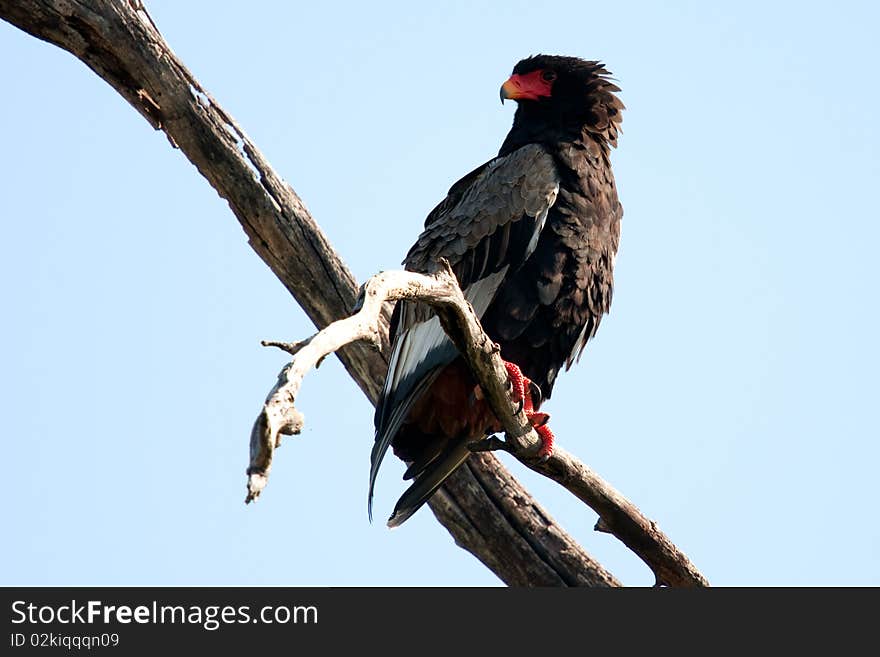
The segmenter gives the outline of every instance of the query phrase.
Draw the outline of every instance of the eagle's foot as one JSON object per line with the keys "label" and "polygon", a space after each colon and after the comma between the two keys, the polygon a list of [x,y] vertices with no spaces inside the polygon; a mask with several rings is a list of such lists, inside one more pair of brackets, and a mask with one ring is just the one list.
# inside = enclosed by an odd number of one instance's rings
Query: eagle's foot
{"label": "eagle's foot", "polygon": [[533,407],[531,396],[531,391],[532,383],[522,372],[518,366],[512,362],[504,361],[505,368],[506,368],[511,389],[511,396],[513,401],[519,405],[519,409],[523,409],[528,413]]}
{"label": "eagle's foot", "polygon": [[[518,366],[511,362],[503,361],[505,365],[508,375],[507,387],[513,401],[518,405],[517,409],[517,413],[525,408],[526,412],[534,408],[531,397],[532,391],[537,391],[538,399],[540,399],[540,392],[537,386],[524,376]],[[481,401],[485,399],[484,393],[480,385],[476,385],[469,395],[468,400],[469,405],[473,406],[477,401]]]}
{"label": "eagle's foot", "polygon": [[[549,417],[545,417],[542,424],[537,425],[533,424],[535,430],[542,442],[541,447],[537,450],[537,460],[544,461],[548,460],[553,453],[553,449],[555,437],[552,431],[546,423]],[[537,413],[536,416],[546,414]]]}
{"label": "eagle's foot", "polygon": [[541,405],[541,392],[539,386],[523,375],[522,371],[516,364],[505,361],[505,365],[512,388],[512,399],[519,404],[518,411],[523,410],[542,442],[536,453],[537,460],[545,461],[552,455],[555,437],[547,424],[549,420],[549,414],[537,411],[535,407]]}
{"label": "eagle's foot", "polygon": [[518,366],[512,362],[504,361],[511,387],[511,396],[514,402],[518,403],[520,410],[524,410],[528,417],[532,415],[541,404],[542,396],[539,386],[526,377]]}

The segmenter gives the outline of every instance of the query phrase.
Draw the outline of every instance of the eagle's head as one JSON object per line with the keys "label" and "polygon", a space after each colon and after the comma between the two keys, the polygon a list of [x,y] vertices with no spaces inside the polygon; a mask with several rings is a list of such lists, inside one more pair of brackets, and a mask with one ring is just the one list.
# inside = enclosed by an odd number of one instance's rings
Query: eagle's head
{"label": "eagle's head", "polygon": [[616,146],[617,135],[624,105],[614,93],[621,90],[611,81],[610,74],[601,62],[584,60],[574,57],[547,55],[540,54],[522,60],[516,64],[510,77],[501,87],[501,100],[512,99],[518,103],[517,120],[552,128],[585,129],[604,138],[609,143]]}

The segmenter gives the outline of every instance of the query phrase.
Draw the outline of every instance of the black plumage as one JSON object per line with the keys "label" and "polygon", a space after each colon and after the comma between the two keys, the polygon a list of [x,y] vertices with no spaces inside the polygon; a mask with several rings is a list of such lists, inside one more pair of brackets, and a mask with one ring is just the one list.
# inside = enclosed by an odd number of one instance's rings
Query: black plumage
{"label": "black plumage", "polygon": [[[560,368],[572,366],[612,303],[614,257],[618,247],[622,214],[609,159],[610,147],[616,146],[623,105],[614,93],[620,90],[600,63],[565,57],[539,55],[519,62],[501,94],[518,102],[514,123],[497,156],[454,184],[445,199],[428,215],[424,230],[403,262],[408,270],[431,273],[441,257],[448,260],[489,336],[501,346],[502,358],[519,366],[524,374],[539,386],[544,399],[549,399]],[[403,301],[396,307],[391,327],[394,347],[388,375],[376,412],[376,440],[371,459],[370,498],[380,462],[389,444],[410,466],[406,474],[416,480],[399,501],[389,524],[399,525],[424,503],[469,453],[465,445],[496,425],[486,405],[472,402],[473,379],[428,307]]]}

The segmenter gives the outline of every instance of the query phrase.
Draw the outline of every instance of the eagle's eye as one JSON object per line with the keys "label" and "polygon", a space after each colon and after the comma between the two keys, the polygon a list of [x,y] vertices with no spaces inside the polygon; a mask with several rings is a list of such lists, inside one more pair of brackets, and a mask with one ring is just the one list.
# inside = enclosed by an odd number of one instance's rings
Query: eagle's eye
{"label": "eagle's eye", "polygon": [[541,77],[545,81],[549,82],[553,82],[557,77],[556,73],[548,70],[549,71],[544,71]]}

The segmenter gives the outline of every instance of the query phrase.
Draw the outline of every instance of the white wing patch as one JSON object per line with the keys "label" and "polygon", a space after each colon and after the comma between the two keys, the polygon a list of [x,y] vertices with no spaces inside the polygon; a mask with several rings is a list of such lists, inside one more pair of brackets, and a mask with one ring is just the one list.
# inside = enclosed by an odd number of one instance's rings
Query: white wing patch
{"label": "white wing patch", "polygon": [[567,359],[566,366],[567,371],[571,367],[574,362],[580,360],[586,340],[586,333],[589,322],[585,322],[583,327],[577,339],[574,344],[570,353]]}
{"label": "white wing patch", "polygon": [[558,192],[559,186],[557,185],[554,192],[549,197],[549,204],[537,217],[536,227],[528,245],[527,248],[524,260],[527,260],[533,253],[537,245],[540,236],[543,230],[550,208],[555,202],[556,195]]}
{"label": "white wing patch", "polygon": [[[387,377],[385,385],[385,395],[396,388],[407,375],[418,370],[430,353],[448,341],[448,337],[442,327],[438,318],[434,316],[430,320],[418,324],[402,333],[396,343],[390,360],[389,369],[391,375]],[[474,283],[464,290],[465,297],[471,304],[477,316],[482,317],[493,299],[497,290],[507,273],[508,267],[504,267],[499,271]]]}
{"label": "white wing patch", "polygon": [[471,303],[478,318],[481,318],[494,298],[495,294],[506,274],[510,266],[505,266],[500,270],[475,282],[464,290],[465,297]]}
{"label": "white wing patch", "polygon": [[397,387],[401,380],[409,373],[415,371],[420,364],[425,360],[429,352],[441,345],[446,336],[436,315],[426,322],[421,323],[403,332],[396,343],[389,367],[389,371],[393,374],[387,378],[385,388],[386,394]]}

